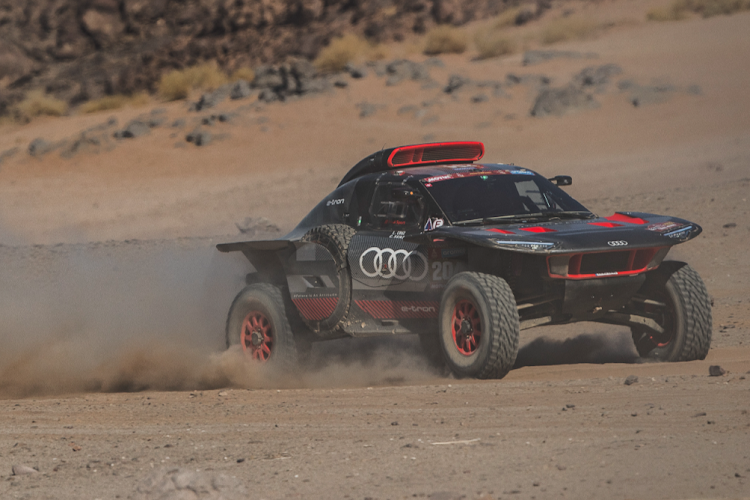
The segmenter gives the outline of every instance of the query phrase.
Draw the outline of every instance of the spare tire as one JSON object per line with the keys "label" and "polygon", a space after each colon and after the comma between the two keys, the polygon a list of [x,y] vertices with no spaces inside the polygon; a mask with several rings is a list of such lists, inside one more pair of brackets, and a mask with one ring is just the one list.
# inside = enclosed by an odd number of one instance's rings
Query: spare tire
{"label": "spare tire", "polygon": [[330,224],[316,227],[312,229],[301,238],[302,242],[317,244],[325,248],[334,260],[338,285],[338,299],[332,312],[327,317],[320,319],[307,319],[300,309],[302,319],[309,328],[319,337],[324,339],[341,336],[340,328],[346,319],[350,309],[352,293],[352,286],[351,275],[348,265],[347,254],[352,237],[356,234],[356,230],[349,226],[341,224]]}

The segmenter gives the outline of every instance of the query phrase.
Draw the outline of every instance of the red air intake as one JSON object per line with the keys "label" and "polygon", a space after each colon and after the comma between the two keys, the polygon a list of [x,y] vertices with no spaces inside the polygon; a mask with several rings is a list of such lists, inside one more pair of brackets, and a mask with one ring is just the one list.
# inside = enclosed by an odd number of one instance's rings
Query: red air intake
{"label": "red air intake", "polygon": [[394,149],[387,162],[390,168],[415,166],[442,163],[455,163],[466,162],[470,163],[479,160],[484,154],[484,145],[480,142],[448,142],[444,143],[436,143],[406,146]]}

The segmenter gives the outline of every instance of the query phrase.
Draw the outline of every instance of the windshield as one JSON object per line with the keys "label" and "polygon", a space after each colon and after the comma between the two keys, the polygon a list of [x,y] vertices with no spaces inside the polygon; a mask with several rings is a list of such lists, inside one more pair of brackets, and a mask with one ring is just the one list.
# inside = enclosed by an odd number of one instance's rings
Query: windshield
{"label": "windshield", "polygon": [[572,216],[586,218],[593,216],[587,209],[545,178],[530,172],[515,173],[509,170],[493,170],[449,174],[423,179],[422,183],[453,224],[470,223],[500,222],[504,219],[511,221],[521,218],[538,217]]}

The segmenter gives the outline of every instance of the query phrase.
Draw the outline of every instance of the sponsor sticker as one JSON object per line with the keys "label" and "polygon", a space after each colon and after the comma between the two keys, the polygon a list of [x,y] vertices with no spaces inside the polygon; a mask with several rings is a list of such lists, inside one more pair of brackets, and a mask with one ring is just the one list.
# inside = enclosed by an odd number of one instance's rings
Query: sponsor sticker
{"label": "sponsor sticker", "polygon": [[615,276],[619,274],[618,272],[604,272],[600,273],[596,273],[594,274],[598,277],[611,276]]}
{"label": "sponsor sticker", "polygon": [[327,201],[326,206],[331,206],[340,205],[344,203],[345,199],[343,198],[339,199],[332,199]]}
{"label": "sponsor sticker", "polygon": [[404,231],[392,231],[391,236],[390,234],[389,238],[394,239],[404,239],[406,232]]}
{"label": "sponsor sticker", "polygon": [[441,218],[436,218],[431,217],[427,221],[424,227],[424,231],[427,232],[432,231],[441,227],[444,225],[444,220]]}
{"label": "sponsor sticker", "polygon": [[460,257],[466,255],[466,248],[446,248],[441,250],[441,255],[443,259],[451,259]]}
{"label": "sponsor sticker", "polygon": [[[453,179],[470,177],[496,175],[507,175],[517,173],[521,173],[520,171],[502,170],[473,170],[475,171],[459,172],[426,178],[422,181],[426,183],[434,183]],[[530,176],[534,173],[528,172]]]}

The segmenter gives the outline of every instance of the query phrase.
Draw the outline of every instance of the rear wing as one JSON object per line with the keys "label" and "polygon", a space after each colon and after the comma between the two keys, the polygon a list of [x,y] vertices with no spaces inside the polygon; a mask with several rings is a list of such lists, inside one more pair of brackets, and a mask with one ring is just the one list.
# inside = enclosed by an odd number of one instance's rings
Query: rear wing
{"label": "rear wing", "polygon": [[239,251],[245,252],[248,251],[275,251],[284,250],[294,246],[293,242],[286,240],[261,240],[259,241],[248,241],[228,243],[217,244],[216,247],[219,251],[225,253]]}

